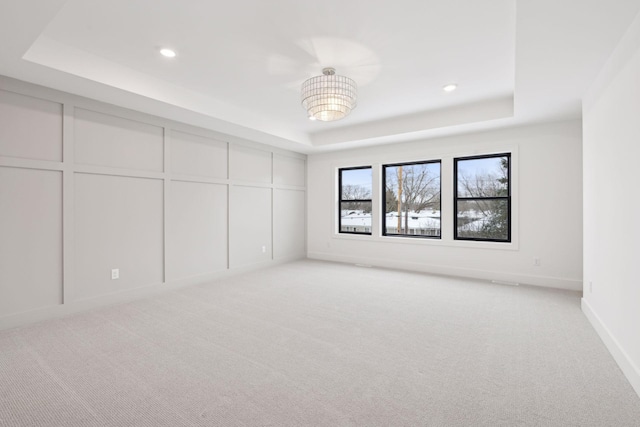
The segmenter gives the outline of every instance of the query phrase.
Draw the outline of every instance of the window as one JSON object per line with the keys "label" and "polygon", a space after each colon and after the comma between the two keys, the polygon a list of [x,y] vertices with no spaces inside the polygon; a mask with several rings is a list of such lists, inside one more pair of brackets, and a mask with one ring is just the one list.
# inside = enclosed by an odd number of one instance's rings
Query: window
{"label": "window", "polygon": [[365,167],[347,168],[339,169],[339,233],[362,234],[371,235],[372,213],[372,167]]}
{"label": "window", "polygon": [[382,204],[383,214],[383,235],[389,236],[440,238],[441,234],[441,202],[440,198],[441,188],[440,180],[441,172],[440,160],[386,165],[382,166],[383,180],[383,200]]}
{"label": "window", "polygon": [[511,198],[510,171],[511,157],[510,153],[459,158],[454,159],[454,184],[455,192],[454,201],[455,219],[454,238],[458,240],[465,240],[507,242],[511,242]]}

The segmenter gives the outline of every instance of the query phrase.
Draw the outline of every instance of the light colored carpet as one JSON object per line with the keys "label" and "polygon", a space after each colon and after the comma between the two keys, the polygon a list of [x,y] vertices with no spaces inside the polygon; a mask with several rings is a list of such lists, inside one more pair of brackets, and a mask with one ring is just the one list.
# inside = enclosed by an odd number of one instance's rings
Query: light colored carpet
{"label": "light colored carpet", "polygon": [[0,425],[5,426],[514,426],[640,426],[640,401],[580,310],[578,293],[522,286],[516,287],[403,272],[310,261],[300,261],[151,298],[0,332]]}

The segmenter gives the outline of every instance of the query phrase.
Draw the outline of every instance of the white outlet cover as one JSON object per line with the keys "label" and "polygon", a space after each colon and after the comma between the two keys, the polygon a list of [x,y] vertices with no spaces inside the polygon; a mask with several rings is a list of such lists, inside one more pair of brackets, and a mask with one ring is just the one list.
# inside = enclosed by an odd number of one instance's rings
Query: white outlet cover
{"label": "white outlet cover", "polygon": [[111,278],[112,280],[119,279],[119,269],[112,269],[111,272]]}

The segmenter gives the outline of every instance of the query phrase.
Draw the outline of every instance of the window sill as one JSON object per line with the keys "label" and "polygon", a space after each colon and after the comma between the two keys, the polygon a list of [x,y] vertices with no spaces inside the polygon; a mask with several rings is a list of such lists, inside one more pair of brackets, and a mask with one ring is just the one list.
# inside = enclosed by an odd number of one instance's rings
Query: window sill
{"label": "window sill", "polygon": [[333,238],[335,239],[359,241],[373,242],[378,243],[391,244],[444,247],[452,247],[493,250],[512,251],[520,250],[517,242],[502,242],[454,240],[444,236],[439,239],[435,238],[408,237],[394,236],[385,236],[363,235],[352,234],[334,233]]}

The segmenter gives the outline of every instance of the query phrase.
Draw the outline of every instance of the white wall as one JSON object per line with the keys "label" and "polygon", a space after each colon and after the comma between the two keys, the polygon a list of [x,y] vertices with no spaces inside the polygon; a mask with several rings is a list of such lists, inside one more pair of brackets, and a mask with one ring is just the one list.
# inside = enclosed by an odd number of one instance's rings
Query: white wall
{"label": "white wall", "polygon": [[[362,149],[310,155],[308,159],[308,191],[311,196],[308,201],[308,256],[313,258],[400,268],[429,272],[580,290],[582,285],[582,243],[581,124],[578,120],[558,123],[516,128],[408,143],[393,144]],[[452,157],[512,151],[513,171],[513,243],[464,242],[453,240]],[[377,226],[381,185],[378,171],[381,164],[442,158],[442,240],[435,240],[382,237]],[[374,181],[373,209],[374,219],[374,236],[355,236],[336,233],[337,199],[337,167],[373,165]],[[534,258],[540,258],[541,266],[534,266]]]}
{"label": "white wall", "polygon": [[638,269],[640,257],[640,223],[637,216],[640,209],[637,172],[640,155],[640,15],[638,15],[592,86],[583,103],[584,145],[584,283],[583,309],[640,396],[640,275]]}
{"label": "white wall", "polygon": [[[202,282],[233,273],[306,256],[306,156],[242,140],[13,80],[0,76],[0,328],[157,292],[186,284]],[[111,280],[111,268],[120,271],[120,279]]]}

